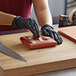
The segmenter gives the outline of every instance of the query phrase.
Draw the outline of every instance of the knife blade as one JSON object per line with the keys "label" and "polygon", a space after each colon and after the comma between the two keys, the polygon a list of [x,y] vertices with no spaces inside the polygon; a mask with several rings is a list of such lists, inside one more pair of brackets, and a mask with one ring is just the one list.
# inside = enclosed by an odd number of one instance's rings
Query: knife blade
{"label": "knife blade", "polygon": [[21,56],[12,50],[7,47],[2,43],[0,41],[0,52],[8,56],[16,59],[22,61],[26,62],[26,60]]}

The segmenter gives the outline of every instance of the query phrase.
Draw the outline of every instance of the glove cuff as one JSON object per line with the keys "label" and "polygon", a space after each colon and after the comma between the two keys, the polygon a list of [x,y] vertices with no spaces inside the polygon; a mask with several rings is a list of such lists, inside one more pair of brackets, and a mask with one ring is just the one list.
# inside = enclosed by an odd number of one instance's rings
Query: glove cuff
{"label": "glove cuff", "polygon": [[42,30],[46,28],[47,27],[51,27],[51,29],[55,29],[53,27],[48,24],[44,25],[41,29]]}
{"label": "glove cuff", "polygon": [[16,23],[16,22],[20,17],[21,19],[21,16],[17,16],[17,18],[16,16],[12,22],[12,26],[17,26]]}

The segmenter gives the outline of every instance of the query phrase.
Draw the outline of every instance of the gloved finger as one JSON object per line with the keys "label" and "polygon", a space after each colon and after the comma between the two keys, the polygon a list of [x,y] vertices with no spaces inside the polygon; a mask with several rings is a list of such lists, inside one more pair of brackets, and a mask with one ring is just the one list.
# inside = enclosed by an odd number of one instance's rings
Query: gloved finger
{"label": "gloved finger", "polygon": [[48,36],[52,37],[56,42],[57,40],[58,45],[59,44],[61,43],[58,36],[54,30],[46,29],[49,33],[50,35]]}
{"label": "gloved finger", "polygon": [[58,44],[61,44],[61,41],[59,35],[56,34],[56,32],[52,32],[51,30],[46,30],[49,32],[49,36],[55,40]]}
{"label": "gloved finger", "polygon": [[55,39],[58,43],[59,45],[60,43],[60,41],[57,34],[55,32],[54,37],[55,35]]}
{"label": "gloved finger", "polygon": [[42,34],[45,36],[49,36],[49,33],[44,29],[43,31],[42,29]]}
{"label": "gloved finger", "polygon": [[37,31],[36,33],[36,29],[35,31],[33,27],[31,27],[31,26],[30,24],[29,29],[33,34],[36,39],[38,36]]}
{"label": "gloved finger", "polygon": [[58,44],[59,42],[59,40],[55,32],[53,32],[54,39]]}
{"label": "gloved finger", "polygon": [[36,22],[35,21],[34,19],[34,24],[33,25],[38,37],[36,38],[40,37],[39,32],[39,28]]}
{"label": "gloved finger", "polygon": [[36,30],[34,26],[34,25],[31,26],[33,33],[35,33],[34,36],[36,39],[38,36],[37,31]]}
{"label": "gloved finger", "polygon": [[56,30],[55,32],[53,28],[52,30],[49,26],[46,30],[50,30],[51,32],[56,33]]}
{"label": "gloved finger", "polygon": [[60,42],[59,44],[61,44],[63,41],[61,37],[60,36],[59,32],[57,32],[58,40],[59,38]]}
{"label": "gloved finger", "polygon": [[54,39],[54,38],[53,31],[52,33],[50,29],[46,29],[46,30],[49,34],[50,37]]}
{"label": "gloved finger", "polygon": [[[56,42],[57,40],[58,45],[60,42],[60,41],[57,36],[55,31],[54,30],[50,31],[52,30],[46,30],[50,33],[50,37],[52,37]],[[54,32],[53,33],[53,31],[54,31]]]}
{"label": "gloved finger", "polygon": [[61,38],[59,33],[57,32],[56,34],[59,40],[59,44],[61,44],[63,42],[62,38]]}
{"label": "gloved finger", "polygon": [[34,34],[35,32],[34,37],[37,38],[40,36],[39,33],[39,28],[36,22],[34,22],[36,21],[32,19],[31,23],[30,21],[30,26],[32,29],[32,30]]}
{"label": "gloved finger", "polygon": [[56,32],[55,34],[54,32],[55,39],[58,43],[59,44],[63,43],[62,42],[60,35]]}

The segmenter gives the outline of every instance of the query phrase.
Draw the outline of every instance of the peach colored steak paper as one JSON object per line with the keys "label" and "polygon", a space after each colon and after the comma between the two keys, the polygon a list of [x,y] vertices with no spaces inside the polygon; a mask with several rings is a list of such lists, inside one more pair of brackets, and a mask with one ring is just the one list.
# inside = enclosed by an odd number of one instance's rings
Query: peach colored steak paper
{"label": "peach colored steak paper", "polygon": [[[40,38],[44,39],[43,40],[43,41],[38,40],[40,39],[36,39],[32,36],[28,36],[22,37],[20,39],[25,46],[30,49],[35,49],[47,47],[54,46],[58,45],[57,44],[57,42],[53,39],[49,37],[47,37],[51,40],[47,40],[46,37],[45,37],[41,35]],[[32,43],[29,39],[29,37],[33,39],[35,43]]]}
{"label": "peach colored steak paper", "polygon": [[59,29],[59,33],[63,36],[76,43],[76,27],[67,27],[65,28],[61,28]]}

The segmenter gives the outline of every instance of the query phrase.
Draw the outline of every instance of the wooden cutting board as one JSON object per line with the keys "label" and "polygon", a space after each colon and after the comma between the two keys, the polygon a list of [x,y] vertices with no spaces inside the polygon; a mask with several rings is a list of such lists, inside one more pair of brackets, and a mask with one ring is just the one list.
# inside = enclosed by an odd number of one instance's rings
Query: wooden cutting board
{"label": "wooden cutting board", "polygon": [[67,38],[76,43],[76,27],[65,27],[67,28],[63,28],[59,29],[59,33],[63,36]]}
{"label": "wooden cutting board", "polygon": [[54,71],[59,70],[71,68],[76,67],[76,43],[73,42],[64,37],[62,37],[63,39],[63,44],[59,45],[55,46],[57,47],[52,47],[40,49],[32,50],[27,49],[21,42],[19,38],[23,36],[27,36],[32,34],[28,32],[29,33],[23,33],[13,34],[0,36],[0,42],[1,42],[8,47],[14,51],[19,54],[27,60],[27,62],[23,62],[12,58],[5,55],[1,53],[0,54],[0,76],[29,76],[34,74],[38,74],[41,73]]}

